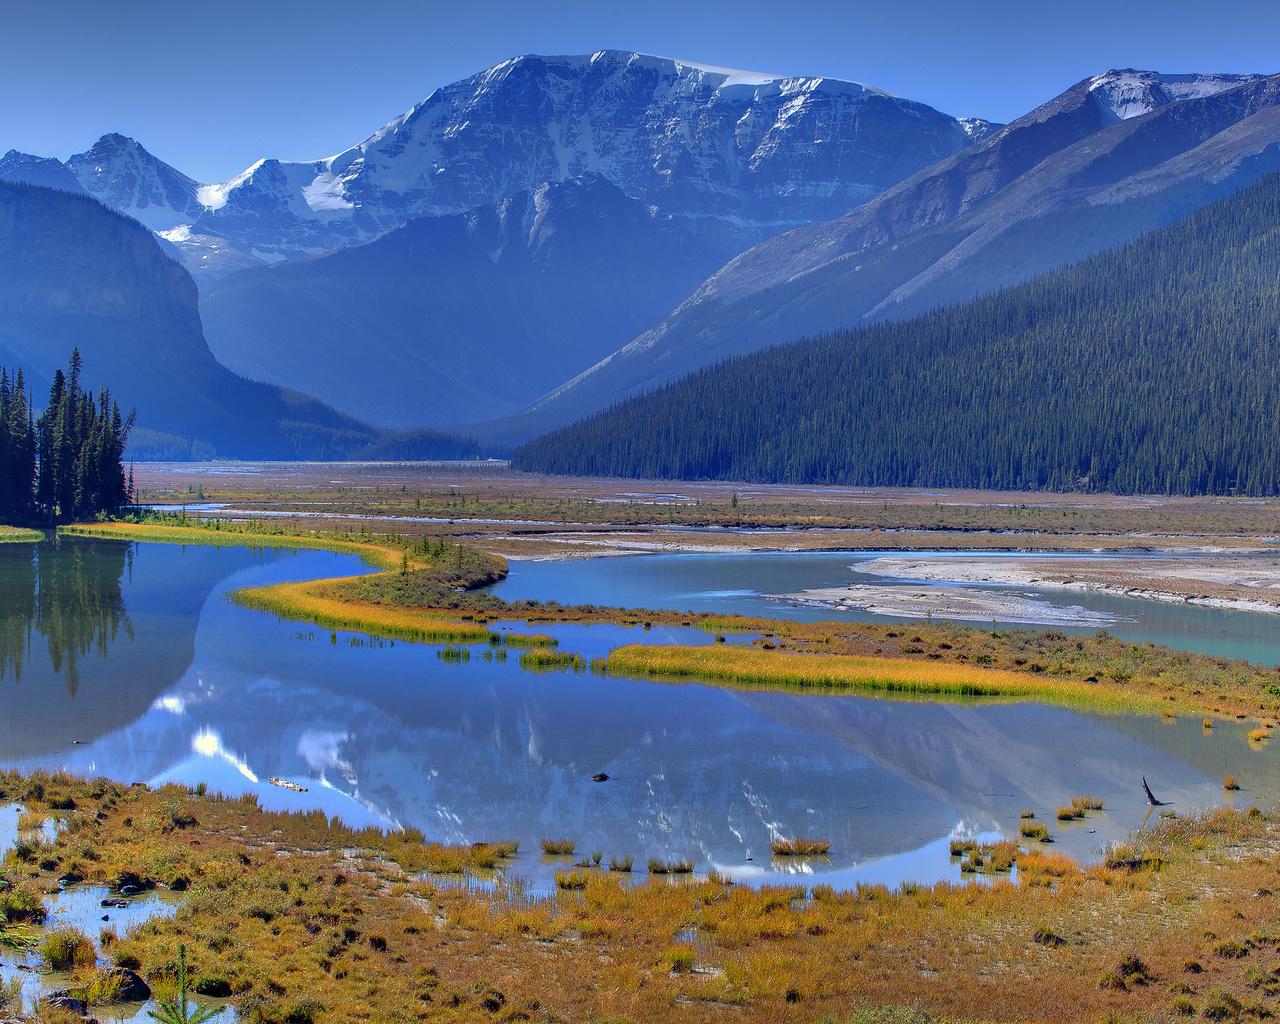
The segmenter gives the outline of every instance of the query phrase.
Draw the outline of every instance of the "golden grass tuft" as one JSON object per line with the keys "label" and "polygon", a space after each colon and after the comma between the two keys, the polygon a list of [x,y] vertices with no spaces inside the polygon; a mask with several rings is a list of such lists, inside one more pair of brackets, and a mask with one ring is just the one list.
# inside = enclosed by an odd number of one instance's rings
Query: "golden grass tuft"
{"label": "golden grass tuft", "polygon": [[1236,776],[1232,774],[1224,775],[1222,782],[1222,787],[1224,791],[1237,791],[1241,789],[1240,784]]}
{"label": "golden grass tuft", "polygon": [[551,856],[572,856],[576,848],[576,842],[565,838],[545,839],[540,842],[540,846],[544,854]]}
{"label": "golden grass tuft", "polygon": [[772,851],[775,856],[817,856],[826,855],[830,850],[832,843],[827,840],[800,837],[784,838],[780,837],[772,841],[771,846]]}

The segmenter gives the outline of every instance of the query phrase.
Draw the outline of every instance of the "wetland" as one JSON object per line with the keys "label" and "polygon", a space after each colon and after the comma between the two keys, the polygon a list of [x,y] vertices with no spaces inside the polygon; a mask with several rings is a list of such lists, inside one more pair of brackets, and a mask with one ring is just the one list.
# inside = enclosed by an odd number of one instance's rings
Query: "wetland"
{"label": "wetland", "polygon": [[[511,517],[488,525],[333,509],[327,541],[267,509],[216,513],[258,536],[213,536],[206,522],[176,543],[78,535],[0,546],[0,593],[3,597],[0,756],[14,800],[30,778],[99,779],[115,793],[191,804],[202,844],[217,843],[205,820],[244,812],[257,841],[361,875],[360,899],[436,900],[448,909],[432,930],[462,928],[470,944],[508,931],[510,914],[538,914],[537,941],[582,943],[590,931],[619,965],[617,923],[596,934],[576,914],[675,881],[669,900],[792,888],[816,952],[826,893],[886,893],[899,949],[910,947],[903,899],[985,888],[1010,922],[1041,904],[1003,891],[1090,892],[1087,902],[1160,887],[1162,874],[1106,867],[1119,849],[1167,844],[1170,830],[1222,838],[1161,854],[1165,880],[1234,845],[1269,864],[1270,819],[1248,809],[1276,805],[1280,770],[1269,736],[1276,719],[1280,654],[1275,614],[1221,603],[1153,600],[1129,585],[1145,559],[1167,577],[1190,559],[1201,581],[1221,558],[1227,586],[1268,587],[1269,540],[1239,531],[1135,553],[1138,537],[1117,534],[1084,554],[1003,555],[901,556],[895,544],[851,543],[846,551],[800,550],[817,532],[775,533],[760,551],[720,525],[672,535],[664,524],[618,535],[616,523],[513,534]],[[895,982],[843,991],[798,966],[803,944],[789,924],[774,937],[724,943],[701,926],[646,934],[644,978],[664,963],[661,1007],[625,984],[613,990],[621,1019],[662,1019],[709,978],[718,994],[703,1003],[798,1019],[904,995]],[[879,671],[984,673],[1040,689],[998,686],[986,697],[770,681],[646,663],[667,650],[706,662],[814,666],[871,657]],[[413,574],[446,558],[460,549],[501,551],[509,560],[492,583],[479,571],[425,601]],[[517,842],[515,857],[467,859],[463,875],[422,873],[423,856],[382,848],[374,833],[459,851]],[[285,585],[354,607],[344,627],[242,597]],[[234,1003],[245,1019],[283,1019],[300,1004],[243,966]],[[902,602],[926,581],[939,591],[977,594],[968,617]],[[418,1009],[439,1019],[491,1014],[462,962],[457,1004]],[[435,634],[412,641],[360,622],[370,613],[429,616]],[[507,1013],[513,987],[534,990],[521,957],[490,953]],[[787,975],[728,975],[775,943],[789,944]],[[1023,846],[1005,874],[973,869],[969,849]],[[1071,970],[1083,978],[1119,939],[1093,936]],[[1109,558],[1130,575],[1113,589],[1068,586],[1065,580],[1105,577]],[[831,845],[820,855],[776,856],[773,850],[806,835]],[[926,984],[930,1013],[1013,1002],[958,1002]],[[17,826],[0,813],[0,849],[13,869]],[[1059,814],[1083,793],[1103,802],[1079,818]],[[648,863],[691,866],[690,877],[645,874]],[[599,1015],[608,1001],[576,991],[571,1004]],[[182,912],[151,935],[192,935]],[[558,1019],[544,991],[525,1018]],[[326,836],[289,836],[318,812]],[[572,839],[571,856],[543,856],[541,843]],[[1114,986],[1090,1003],[1132,1005]],[[1143,790],[1143,777],[1166,805],[1157,814]],[[161,824],[148,842],[188,834]],[[114,804],[94,828],[116,830]],[[603,547],[635,557],[583,558]],[[1054,1017],[1050,1003],[1035,996],[1036,1016]],[[101,964],[128,959],[98,947]],[[41,870],[22,884],[53,884]]]}

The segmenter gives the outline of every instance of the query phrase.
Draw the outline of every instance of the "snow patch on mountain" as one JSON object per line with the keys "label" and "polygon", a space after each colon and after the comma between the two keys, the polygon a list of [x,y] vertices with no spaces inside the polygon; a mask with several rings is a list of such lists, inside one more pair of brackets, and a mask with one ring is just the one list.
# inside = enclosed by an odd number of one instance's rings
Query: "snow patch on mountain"
{"label": "snow patch on mountain", "polygon": [[1089,91],[1104,111],[1117,121],[1144,115],[1167,104],[1216,94],[1263,77],[1256,74],[1188,74],[1174,75],[1130,69],[1108,71],[1089,80]]}

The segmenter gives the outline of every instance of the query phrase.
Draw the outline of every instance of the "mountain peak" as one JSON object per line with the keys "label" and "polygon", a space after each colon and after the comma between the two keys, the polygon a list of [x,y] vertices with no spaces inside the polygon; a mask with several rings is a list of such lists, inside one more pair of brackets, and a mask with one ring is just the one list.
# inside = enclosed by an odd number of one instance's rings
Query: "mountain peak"
{"label": "mountain peak", "polygon": [[1117,121],[1143,115],[1170,103],[1209,96],[1264,77],[1257,74],[1167,74],[1130,68],[1109,70],[1088,80],[1088,91],[1110,119]]}

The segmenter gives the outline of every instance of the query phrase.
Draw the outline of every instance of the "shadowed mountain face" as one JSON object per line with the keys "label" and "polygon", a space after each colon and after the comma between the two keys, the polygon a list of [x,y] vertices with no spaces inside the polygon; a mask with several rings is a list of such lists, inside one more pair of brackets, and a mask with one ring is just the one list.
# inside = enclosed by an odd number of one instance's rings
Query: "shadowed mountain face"
{"label": "shadowed mountain face", "polygon": [[1168,223],[1280,166],[1280,76],[1162,76],[1140,72],[1112,72],[1089,79],[986,139],[924,170],[835,221],[794,229],[743,253],[706,281],[675,312],[588,371],[546,396],[531,412],[494,432],[513,437],[545,430],[728,356],[881,319],[895,319],[1012,284]]}
{"label": "shadowed mountain face", "polygon": [[664,314],[730,254],[703,241],[686,223],[661,216],[594,173],[557,184],[548,184],[465,214],[411,220],[368,244],[233,274],[205,289],[200,306],[210,347],[220,362],[246,377],[296,387],[352,415],[388,427],[470,421],[514,412],[563,379],[567,368],[586,368]]}
{"label": "shadowed mountain face", "polygon": [[39,402],[53,375],[76,346],[84,358],[86,382],[94,388],[107,383],[123,408],[137,407],[139,427],[172,435],[179,446],[199,442],[208,450],[247,458],[271,458],[344,451],[375,438],[377,433],[304,395],[240,378],[215,361],[203,338],[194,283],[183,268],[162,253],[153,235],[138,223],[110,211],[91,198],[22,185],[0,184],[0,364],[22,366]]}

